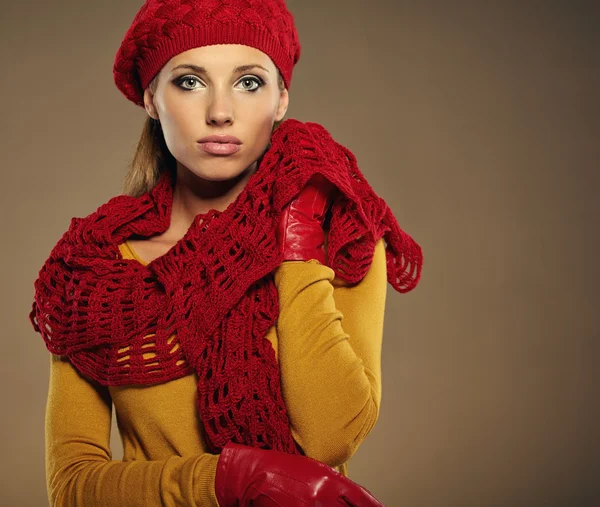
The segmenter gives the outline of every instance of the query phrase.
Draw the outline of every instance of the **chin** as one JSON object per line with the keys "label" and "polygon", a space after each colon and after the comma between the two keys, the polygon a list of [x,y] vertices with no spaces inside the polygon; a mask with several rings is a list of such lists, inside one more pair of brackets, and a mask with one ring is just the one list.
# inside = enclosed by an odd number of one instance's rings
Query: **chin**
{"label": "chin", "polygon": [[205,168],[199,169],[187,169],[197,177],[205,180],[214,181],[223,181],[235,178],[242,174],[247,168],[246,164],[241,167],[236,164],[226,164],[221,161],[216,163],[209,169]]}

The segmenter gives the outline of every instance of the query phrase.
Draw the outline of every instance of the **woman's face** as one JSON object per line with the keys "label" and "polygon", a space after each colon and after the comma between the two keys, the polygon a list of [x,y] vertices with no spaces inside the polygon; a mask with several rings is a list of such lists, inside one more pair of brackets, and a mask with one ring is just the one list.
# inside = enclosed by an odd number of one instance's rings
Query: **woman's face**
{"label": "woman's face", "polygon": [[[254,164],[267,148],[271,135],[274,122],[282,120],[287,110],[289,98],[287,90],[281,91],[278,85],[277,69],[268,55],[252,47],[234,44],[223,44],[195,48],[176,55],[163,67],[155,79],[154,86],[149,86],[144,93],[145,108],[151,116],[160,121],[166,144],[177,161],[178,171],[184,168],[205,180],[223,180],[234,178]],[[230,155],[209,153],[203,149],[198,141],[205,136],[222,134],[234,135],[241,141],[240,150]]]}

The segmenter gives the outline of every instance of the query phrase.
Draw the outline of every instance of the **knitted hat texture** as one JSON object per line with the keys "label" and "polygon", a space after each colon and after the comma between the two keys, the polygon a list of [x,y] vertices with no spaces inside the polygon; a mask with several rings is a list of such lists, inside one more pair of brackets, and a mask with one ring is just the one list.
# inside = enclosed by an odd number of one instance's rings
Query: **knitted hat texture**
{"label": "knitted hat texture", "polygon": [[113,69],[114,80],[117,87],[129,100],[143,108],[143,91],[165,64],[175,55],[196,47],[219,44],[241,44],[256,48],[268,55],[282,75],[285,85],[289,89],[294,65],[299,61],[301,50],[293,16],[288,10],[283,0],[147,0],[135,16],[116,54]]}

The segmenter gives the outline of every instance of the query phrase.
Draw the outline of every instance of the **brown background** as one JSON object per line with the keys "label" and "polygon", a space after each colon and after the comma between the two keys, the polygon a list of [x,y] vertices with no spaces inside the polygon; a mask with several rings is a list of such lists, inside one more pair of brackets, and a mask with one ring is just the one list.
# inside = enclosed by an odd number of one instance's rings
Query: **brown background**
{"label": "brown background", "polygon": [[[389,506],[591,506],[600,500],[598,345],[600,326],[598,310],[599,154],[599,9],[594,1],[455,2],[327,0],[289,0],[288,6],[295,15],[303,51],[292,82],[289,117],[319,122],[354,152],[367,179],[392,208],[402,228],[421,244],[425,257],[422,281],[416,290],[403,296],[388,286],[383,356],[383,403],[379,422],[350,463],[350,475]],[[2,319],[4,326],[0,389],[2,397],[0,487],[2,505],[45,506],[43,428],[49,354],[27,319],[36,273],[73,216],[84,216],[120,191],[120,184],[141,129],[145,112],[122,97],[112,82],[112,62],[119,43],[142,2],[138,0],[3,2],[0,23],[2,74],[1,103],[3,272]],[[118,433],[113,429],[115,460],[121,457]]]}

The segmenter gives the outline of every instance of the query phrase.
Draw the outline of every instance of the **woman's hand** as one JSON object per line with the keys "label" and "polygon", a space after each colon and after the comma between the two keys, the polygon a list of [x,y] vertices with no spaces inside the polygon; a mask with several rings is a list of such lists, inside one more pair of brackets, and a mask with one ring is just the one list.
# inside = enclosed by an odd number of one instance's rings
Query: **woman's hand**
{"label": "woman's hand", "polygon": [[215,481],[215,491],[220,507],[276,507],[317,506],[384,507],[381,503],[367,490],[327,465],[310,457],[251,447],[230,442],[222,449],[217,465]]}
{"label": "woman's hand", "polygon": [[324,245],[325,241],[325,233],[323,229],[323,223],[333,195],[338,188],[317,172],[310,179],[300,192],[288,205],[282,212],[276,232],[277,239],[283,256],[283,260],[304,260],[315,259],[324,265],[326,260]]}

